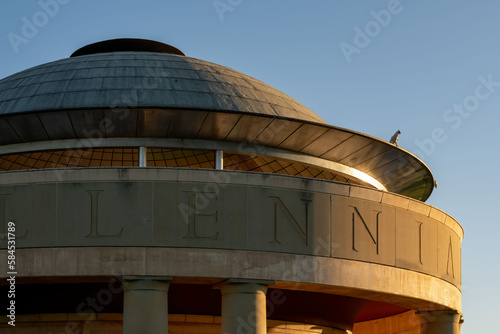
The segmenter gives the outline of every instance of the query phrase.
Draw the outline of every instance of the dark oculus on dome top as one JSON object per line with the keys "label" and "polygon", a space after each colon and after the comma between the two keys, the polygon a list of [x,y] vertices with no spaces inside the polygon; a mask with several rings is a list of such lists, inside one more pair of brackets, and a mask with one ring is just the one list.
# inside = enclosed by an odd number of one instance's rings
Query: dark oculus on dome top
{"label": "dark oculus on dome top", "polygon": [[123,39],[116,39],[103,41],[91,44],[83,47],[74,52],[71,56],[72,57],[102,53],[115,52],[135,51],[138,52],[150,52],[171,54],[185,56],[185,54],[180,50],[170,45],[155,41],[142,39],[125,38]]}

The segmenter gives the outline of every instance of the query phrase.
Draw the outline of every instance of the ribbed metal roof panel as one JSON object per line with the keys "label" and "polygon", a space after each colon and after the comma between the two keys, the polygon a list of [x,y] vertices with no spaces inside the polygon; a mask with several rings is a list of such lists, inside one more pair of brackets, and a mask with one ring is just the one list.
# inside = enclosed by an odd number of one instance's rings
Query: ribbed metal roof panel
{"label": "ribbed metal roof panel", "polygon": [[65,59],[32,68],[15,74],[0,81],[0,114],[4,115],[38,111],[50,111],[76,109],[123,107],[192,108],[272,115],[321,123],[325,123],[319,116],[296,101],[262,82],[234,70],[218,65],[192,58],[168,54],[140,52],[113,53],[89,55]]}

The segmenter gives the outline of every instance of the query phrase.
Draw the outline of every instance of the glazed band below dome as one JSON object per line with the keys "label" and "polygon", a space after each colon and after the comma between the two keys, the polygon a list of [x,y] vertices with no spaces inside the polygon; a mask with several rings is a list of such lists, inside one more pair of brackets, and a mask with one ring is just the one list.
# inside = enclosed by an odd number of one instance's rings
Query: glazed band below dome
{"label": "glazed band below dome", "polygon": [[200,168],[215,169],[217,165],[217,151],[224,152],[220,157],[220,169],[280,174],[320,179],[365,186],[384,191],[388,191],[382,184],[372,177],[358,170],[341,164],[300,153],[252,145],[243,146],[234,143],[197,140],[187,140],[146,138],[136,139],[113,138],[101,140],[98,144],[86,148],[88,143],[84,140],[67,140],[11,145],[0,147],[0,171],[7,171],[37,169],[97,167],[140,167],[141,153],[140,148],[144,148],[144,167],[161,167]]}

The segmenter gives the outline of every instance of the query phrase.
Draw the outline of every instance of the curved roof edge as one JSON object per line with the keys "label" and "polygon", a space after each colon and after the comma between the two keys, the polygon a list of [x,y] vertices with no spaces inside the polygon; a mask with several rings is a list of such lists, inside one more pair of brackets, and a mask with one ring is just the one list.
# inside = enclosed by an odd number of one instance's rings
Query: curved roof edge
{"label": "curved roof edge", "polygon": [[0,140],[0,145],[63,139],[74,139],[117,138],[121,137],[182,138],[237,142],[243,145],[247,143],[298,152],[335,162],[358,170],[369,175],[385,186],[389,191],[422,201],[427,200],[434,188],[434,178],[429,168],[418,157],[399,147],[369,135],[331,125],[285,117],[230,111],[212,111],[203,109],[155,108],[98,108],[43,112],[25,113],[0,117],[0,129],[4,135]]}

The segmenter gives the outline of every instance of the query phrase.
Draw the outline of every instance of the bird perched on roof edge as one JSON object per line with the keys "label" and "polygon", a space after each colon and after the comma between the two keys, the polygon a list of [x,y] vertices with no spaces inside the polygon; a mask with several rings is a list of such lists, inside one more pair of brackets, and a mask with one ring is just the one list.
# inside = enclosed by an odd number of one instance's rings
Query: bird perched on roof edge
{"label": "bird perched on roof edge", "polygon": [[395,145],[398,146],[397,143],[399,139],[399,134],[400,136],[401,132],[400,130],[397,130],[395,134],[391,137],[390,142],[390,143]]}

